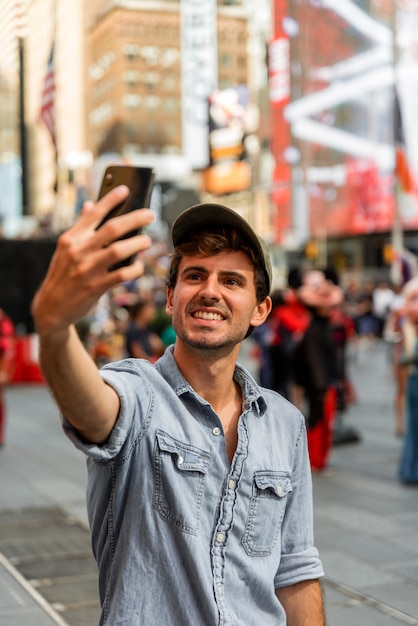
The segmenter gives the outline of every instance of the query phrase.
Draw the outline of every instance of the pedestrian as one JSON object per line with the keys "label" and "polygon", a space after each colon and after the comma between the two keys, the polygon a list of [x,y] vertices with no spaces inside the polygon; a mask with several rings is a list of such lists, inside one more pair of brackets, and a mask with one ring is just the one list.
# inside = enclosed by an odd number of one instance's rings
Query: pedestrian
{"label": "pedestrian", "polygon": [[301,286],[302,278],[302,271],[296,267],[289,270],[288,277],[288,286],[283,295],[283,304],[275,309],[272,314],[276,329],[276,337],[272,349],[272,356],[274,389],[291,401],[297,404],[299,399],[294,396],[294,388],[292,376],[293,371],[292,364],[295,349],[307,329],[310,319],[310,313],[297,296],[297,289]]}
{"label": "pedestrian", "polygon": [[270,310],[271,267],[267,249],[244,219],[229,208],[205,203],[184,211],[172,226],[173,250],[167,289],[167,311],[171,316],[177,339],[156,363],[133,359],[107,365],[99,372],[77,339],[72,325],[104,290],[141,274],[141,263],[108,272],[115,262],[151,245],[147,235],[115,242],[116,238],[150,222],[152,213],[145,209],[109,221],[96,230],[103,216],[126,195],[126,188],[116,188],[95,204],[87,203],[76,224],[60,237],[49,271],[33,302],[33,313],[40,339],[42,368],[62,412],[65,432],[88,457],[87,502],[94,554],[98,562],[103,624],[194,626],[198,625],[265,626],[325,626],[319,579],[324,573],[313,541],[312,488],[303,417],[295,407],[273,391],[260,388],[247,371],[236,363],[242,340],[268,317]]}
{"label": "pedestrian", "polygon": [[399,437],[403,437],[404,427],[404,405],[406,384],[408,375],[407,368],[401,362],[402,348],[402,327],[404,320],[404,311],[405,299],[403,293],[403,285],[399,284],[394,286],[394,296],[392,301],[390,307],[383,332],[383,338],[389,347],[390,357],[395,384],[394,410],[395,416],[395,435]]}
{"label": "pedestrian", "polygon": [[164,350],[164,346],[163,342],[156,332],[152,329],[151,324],[154,318],[156,310],[155,304],[150,298],[140,297],[130,308],[130,320],[126,332],[126,354],[130,357],[147,359],[154,363]]}
{"label": "pedestrian", "polygon": [[387,281],[383,280],[378,282],[374,289],[372,294],[373,304],[373,311],[376,322],[376,333],[378,338],[383,338],[383,333],[392,303],[395,297],[395,292]]}
{"label": "pedestrian", "polygon": [[15,328],[12,320],[1,307],[0,310],[0,447],[4,446],[5,440],[6,418],[6,409],[4,393],[5,388],[12,378],[15,362]]}
{"label": "pedestrian", "polygon": [[402,326],[403,346],[400,362],[408,371],[405,394],[405,429],[403,441],[403,447],[400,461],[399,474],[401,482],[410,485],[418,485],[418,276],[406,283],[403,291],[405,298],[405,305],[404,309],[405,319]]}
{"label": "pedestrian", "polygon": [[337,409],[337,390],[339,383],[339,369],[337,349],[331,324],[331,316],[334,308],[340,305],[343,297],[342,290],[328,279],[322,271],[312,270],[305,274],[302,285],[298,291],[298,297],[311,313],[311,319],[302,339],[296,347],[293,361],[295,385],[302,389],[308,405],[307,415],[309,455],[312,469],[316,471],[324,470],[328,463],[333,441],[333,425]]}
{"label": "pedestrian", "polygon": [[374,281],[370,279],[366,279],[363,283],[360,292],[358,300],[358,308],[357,325],[359,338],[368,340],[373,339],[377,336],[378,330],[378,323],[374,313],[373,300],[373,295],[375,287]]}
{"label": "pedestrian", "polygon": [[360,303],[362,298],[360,285],[358,281],[355,277],[351,277],[348,281],[343,293],[343,300],[342,307],[344,312],[352,319],[354,326],[356,335],[359,335],[359,329],[358,320],[360,313]]}

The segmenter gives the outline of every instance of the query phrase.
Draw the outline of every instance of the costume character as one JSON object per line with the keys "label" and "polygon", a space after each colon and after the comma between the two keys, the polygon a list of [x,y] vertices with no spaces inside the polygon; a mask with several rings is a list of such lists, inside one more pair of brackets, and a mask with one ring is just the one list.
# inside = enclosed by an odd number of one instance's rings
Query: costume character
{"label": "costume character", "polygon": [[342,302],[342,290],[325,277],[323,272],[313,270],[306,273],[303,279],[303,284],[298,291],[298,297],[311,313],[311,319],[302,339],[296,347],[293,364],[295,385],[301,389],[308,405],[307,417],[308,437],[308,445],[312,470],[323,470],[327,465],[333,441],[333,426],[337,405],[337,388],[339,373],[337,351],[330,320],[333,309]]}

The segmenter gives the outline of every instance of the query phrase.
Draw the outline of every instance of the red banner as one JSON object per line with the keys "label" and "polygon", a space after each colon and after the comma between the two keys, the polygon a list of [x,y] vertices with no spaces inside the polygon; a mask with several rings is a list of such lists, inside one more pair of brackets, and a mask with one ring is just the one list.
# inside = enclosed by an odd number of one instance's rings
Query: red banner
{"label": "red banner", "polygon": [[274,161],[271,197],[274,213],[273,224],[276,244],[282,243],[292,224],[291,193],[291,169],[286,155],[291,143],[289,125],[284,116],[285,109],[290,100],[290,45],[289,36],[285,31],[285,20],[289,18],[289,0],[275,0],[273,4],[273,38],[269,46],[269,92],[271,112],[271,151]]}

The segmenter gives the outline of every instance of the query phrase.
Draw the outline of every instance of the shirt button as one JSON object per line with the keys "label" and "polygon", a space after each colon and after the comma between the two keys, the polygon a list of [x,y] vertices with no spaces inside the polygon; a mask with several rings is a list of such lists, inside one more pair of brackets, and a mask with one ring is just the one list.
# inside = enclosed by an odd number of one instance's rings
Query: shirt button
{"label": "shirt button", "polygon": [[221,543],[225,540],[225,536],[224,533],[221,532],[217,534],[216,539],[217,543]]}
{"label": "shirt button", "polygon": [[282,495],[283,491],[282,486],[279,484],[278,483],[277,489],[277,493],[280,497]]}
{"label": "shirt button", "polygon": [[214,427],[212,431],[213,435],[215,436],[219,436],[221,433],[221,429],[218,427]]}
{"label": "shirt button", "polygon": [[236,484],[235,480],[231,479],[228,484],[229,489],[233,490],[234,489]]}
{"label": "shirt button", "polygon": [[179,455],[177,460],[178,464],[179,465],[183,464],[184,460],[182,456],[180,455]]}

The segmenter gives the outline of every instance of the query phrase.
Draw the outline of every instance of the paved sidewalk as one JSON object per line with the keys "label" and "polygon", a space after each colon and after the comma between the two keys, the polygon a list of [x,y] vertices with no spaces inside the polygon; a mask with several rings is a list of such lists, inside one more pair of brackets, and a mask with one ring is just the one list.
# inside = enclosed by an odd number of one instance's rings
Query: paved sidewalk
{"label": "paved sidewalk", "polygon": [[61,618],[44,599],[19,573],[0,552],[0,620],[1,626],[66,626],[66,624]]}
{"label": "paved sidewalk", "polygon": [[[352,377],[358,393],[358,402],[345,415],[344,424],[354,427],[361,436],[360,443],[334,446],[329,471],[314,476],[314,499],[316,540],[326,571],[324,586],[328,626],[385,626],[418,625],[418,489],[401,486],[397,479],[397,468],[402,441],[394,436],[395,422],[393,411],[394,388],[386,346],[378,342],[361,345],[357,358],[351,364]],[[7,395],[9,419],[6,445],[0,453],[0,515],[8,510],[17,511],[33,507],[41,511],[61,510],[72,530],[66,530],[62,536],[72,556],[84,556],[86,551],[85,538],[80,539],[80,532],[86,529],[85,496],[85,463],[82,455],[70,445],[61,432],[56,409],[46,389],[38,386],[9,389]],[[0,553],[6,551],[8,558],[0,554],[0,626],[42,626],[61,625],[94,626],[95,622],[80,619],[81,614],[65,604],[78,597],[73,587],[50,586],[49,578],[33,581],[28,572],[24,579],[18,570],[30,572],[8,554],[12,545],[21,546],[18,530],[10,522],[6,534],[0,530]],[[81,585],[85,592],[85,607],[97,601],[94,573],[87,564],[84,571],[73,562],[72,570],[58,582]],[[255,370],[255,365],[244,355],[244,363]],[[63,593],[60,605],[58,594]]]}
{"label": "paved sidewalk", "polygon": [[358,430],[361,436],[360,443],[334,447],[329,470],[322,475],[314,474],[314,492],[316,543],[320,551],[326,573],[325,594],[329,619],[328,626],[399,626],[403,624],[418,625],[418,489],[401,485],[397,478],[398,463],[403,441],[395,436],[394,399],[394,386],[387,347],[381,342],[361,345],[356,359],[351,362],[351,376],[358,393],[358,402],[347,413],[343,423]]}

